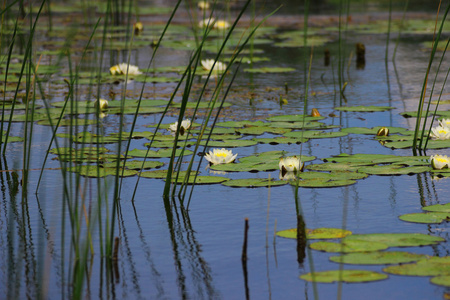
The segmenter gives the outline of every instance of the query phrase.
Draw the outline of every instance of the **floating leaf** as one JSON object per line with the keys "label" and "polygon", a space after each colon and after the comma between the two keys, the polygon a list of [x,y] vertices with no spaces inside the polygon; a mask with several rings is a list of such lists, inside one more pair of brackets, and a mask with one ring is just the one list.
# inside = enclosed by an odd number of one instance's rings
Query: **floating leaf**
{"label": "floating leaf", "polygon": [[275,145],[280,144],[297,144],[304,143],[308,141],[308,139],[293,138],[283,137],[277,137],[273,138],[254,138],[253,140],[259,143]]}
{"label": "floating leaf", "polygon": [[344,253],[361,252],[365,252],[383,250],[388,248],[387,244],[376,242],[356,240],[349,240],[347,241],[342,241],[339,243],[324,241],[316,242],[309,245],[312,249],[320,251],[331,252],[340,252]]}
{"label": "floating leaf", "polygon": [[[157,151],[149,150],[138,149],[134,149],[129,151],[128,152],[128,156],[135,157],[159,158],[166,157],[170,157],[172,154],[172,149],[161,149]],[[174,156],[178,156],[182,153],[182,149],[177,149]],[[193,152],[185,149],[183,155],[184,153],[184,156],[192,154]]]}
{"label": "floating leaf", "polygon": [[[341,129],[342,132],[352,133],[355,134],[374,135],[375,136],[380,128],[382,128],[382,126],[378,126],[376,127],[371,128],[361,127],[350,127]],[[404,132],[408,131],[407,129],[400,127],[390,127],[386,126],[385,128],[389,129],[389,134],[395,133],[399,133],[403,134]]]}
{"label": "floating leaf", "polygon": [[[315,229],[306,229],[307,239],[335,239],[344,237],[352,234],[352,232],[350,231],[337,228],[319,228]],[[287,238],[296,239],[297,237],[297,228],[293,228],[291,229],[283,230],[276,233],[278,236]]]}
{"label": "floating leaf", "polygon": [[436,224],[441,223],[444,221],[449,221],[450,219],[450,212],[430,212],[428,213],[415,213],[407,214],[399,216],[399,220],[400,219],[404,221],[418,223],[432,223]]}
{"label": "floating leaf", "polygon": [[83,176],[96,178],[100,178],[108,176],[117,176],[115,175],[126,177],[133,176],[137,174],[137,170],[126,170],[122,171],[122,169],[116,170],[116,168],[104,168],[100,165],[83,165],[79,166],[76,166],[69,169],[72,172],[78,173]]}
{"label": "floating leaf", "polygon": [[[154,178],[165,179],[167,176],[168,170],[157,170],[153,171],[149,171],[141,172],[140,175],[141,177],[150,178]],[[179,176],[183,177],[186,175],[187,171],[180,171],[179,174]],[[195,174],[198,172],[192,171],[190,177],[195,176]],[[176,176],[177,173],[175,171],[172,176]]]}
{"label": "floating leaf", "polygon": [[423,207],[422,209],[427,211],[440,212],[450,212],[450,203],[446,203],[448,204],[439,204]]}
{"label": "floating leaf", "polygon": [[[197,176],[195,179],[195,176],[190,176],[188,181],[187,184],[194,184],[194,178],[195,180],[195,185],[204,184],[210,184],[221,183],[230,180],[229,178],[216,176]],[[180,184],[184,182],[184,176],[180,176],[178,179],[177,183]],[[175,179],[173,176],[172,180],[174,183]]]}
{"label": "floating leaf", "polygon": [[420,254],[416,254],[407,252],[399,251],[389,251],[383,252],[375,251],[377,252],[358,253],[354,253],[344,254],[340,256],[333,256],[329,258],[331,261],[341,263],[354,264],[378,265],[383,264],[389,264],[406,263],[416,261],[422,259],[427,256]]}
{"label": "floating leaf", "polygon": [[[310,188],[324,188],[339,187],[351,185],[357,183],[355,182],[357,181],[348,179],[338,180],[332,180],[323,178],[320,178],[316,179],[308,179],[299,181],[298,184],[299,187]],[[297,185],[297,181],[293,181],[292,180],[291,185]]]}
{"label": "floating leaf", "polygon": [[[217,147],[221,148],[234,147],[245,147],[252,146],[257,144],[257,142],[253,140],[247,140],[239,139],[237,140],[215,141],[211,141],[211,139],[208,143],[208,147]],[[202,140],[199,144],[203,146],[206,144],[206,140]]]}
{"label": "floating leaf", "polygon": [[371,163],[353,163],[349,162],[351,163],[331,163],[315,164],[306,166],[305,169],[319,171],[357,171],[361,167]]}
{"label": "floating leaf", "polygon": [[450,256],[446,256],[444,257],[431,257],[426,259],[420,260],[415,263],[410,264],[406,264],[395,266],[390,266],[383,269],[383,271],[392,274],[400,275],[417,276],[439,276],[443,275],[447,276],[450,275]]}
{"label": "floating leaf", "polygon": [[403,167],[399,165],[386,165],[388,166],[382,165],[384,166],[368,166],[359,168],[358,171],[374,175],[407,175],[426,172],[431,170],[431,167],[427,166],[407,167]]}
{"label": "floating leaf", "polygon": [[286,181],[278,180],[277,181],[272,179],[248,178],[250,179],[240,179],[230,180],[223,183],[222,184],[226,186],[235,187],[251,187],[249,188],[257,187],[278,186],[287,184],[287,182]]}
{"label": "floating leaf", "polygon": [[326,117],[314,117],[307,115],[280,115],[278,116],[274,116],[267,118],[268,121],[275,122],[305,122],[316,121],[324,119]]}
{"label": "floating leaf", "polygon": [[394,107],[386,106],[351,106],[347,107],[341,106],[343,107],[336,107],[333,109],[340,111],[360,112],[378,112],[390,110],[394,109]]}
{"label": "floating leaf", "polygon": [[[136,170],[147,169],[158,168],[164,165],[164,162],[146,160],[145,162],[143,161],[132,160],[130,161],[127,160],[125,164],[125,169]],[[105,163],[104,162],[103,167],[108,168],[115,168],[116,166],[116,162],[111,162],[109,163]],[[123,168],[123,163],[120,163],[119,166]]]}
{"label": "floating leaf", "polygon": [[442,276],[437,276],[430,279],[430,282],[437,285],[448,287],[450,287],[450,275],[446,275]]}
{"label": "floating leaf", "polygon": [[438,237],[423,234],[419,233],[376,233],[374,234],[354,234],[350,236],[345,238],[345,241],[352,240],[358,240],[371,241],[383,243],[391,247],[407,247],[418,246],[433,245],[443,241],[445,241],[445,239]]}
{"label": "floating leaf", "polygon": [[348,133],[336,131],[336,132],[313,131],[303,131],[305,132],[299,131],[292,131],[294,132],[289,132],[283,135],[287,137],[298,138],[308,138],[312,139],[319,138],[329,138],[340,137],[348,135]]}
{"label": "floating leaf", "polygon": [[331,271],[326,271],[310,273],[305,274],[300,276],[301,279],[312,282],[330,283],[339,281],[351,283],[360,282],[366,282],[382,280],[389,278],[387,275],[372,271],[360,270],[333,270]]}

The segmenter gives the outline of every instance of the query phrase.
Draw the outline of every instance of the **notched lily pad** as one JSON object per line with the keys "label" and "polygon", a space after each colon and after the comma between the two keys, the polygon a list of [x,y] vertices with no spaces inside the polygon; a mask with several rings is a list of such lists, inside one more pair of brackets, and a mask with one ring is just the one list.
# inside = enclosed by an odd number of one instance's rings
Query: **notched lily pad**
{"label": "notched lily pad", "polygon": [[356,240],[373,241],[383,243],[391,247],[407,247],[418,246],[433,245],[446,240],[442,238],[419,233],[375,233],[373,234],[354,234],[345,238],[345,241],[352,240]]}
{"label": "notched lily pad", "polygon": [[372,271],[362,270],[333,270],[331,271],[326,271],[310,273],[305,274],[300,276],[301,279],[312,282],[331,283],[340,281],[350,283],[375,281],[387,279],[388,275]]}
{"label": "notched lily pad", "polygon": [[346,107],[342,106],[343,107],[336,107],[333,109],[340,111],[359,112],[378,112],[390,110],[394,109],[396,107],[384,106],[350,106]]}
{"label": "notched lily pad", "polygon": [[[336,239],[345,237],[350,235],[353,233],[350,231],[337,228],[318,228],[316,229],[306,229],[307,239]],[[291,229],[283,230],[276,233],[278,236],[287,238],[296,239],[297,237],[297,228],[293,228]]]}
{"label": "notched lily pad", "polygon": [[384,252],[376,251],[377,252],[358,253],[354,253],[344,254],[340,256],[333,256],[329,258],[331,261],[339,263],[354,264],[376,265],[387,264],[407,263],[417,261],[426,257],[425,255],[421,254],[416,254],[407,252],[399,251],[388,251]]}
{"label": "notched lily pad", "polygon": [[450,256],[443,257],[430,257],[426,259],[420,260],[415,263],[399,265],[397,266],[390,266],[383,269],[383,271],[387,273],[399,275],[416,276],[446,276],[450,275]]}

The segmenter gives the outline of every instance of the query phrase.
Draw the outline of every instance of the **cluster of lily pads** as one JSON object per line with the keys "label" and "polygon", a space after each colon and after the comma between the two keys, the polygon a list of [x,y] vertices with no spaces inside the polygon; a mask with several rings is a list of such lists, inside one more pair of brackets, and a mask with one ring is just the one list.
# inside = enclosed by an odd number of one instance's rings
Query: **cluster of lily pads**
{"label": "cluster of lily pads", "polygon": [[[418,233],[390,233],[354,234],[350,231],[336,228],[319,228],[315,229],[306,229],[306,240],[327,240],[340,239],[340,242],[324,241],[310,242],[309,247],[314,250],[332,253],[338,253],[342,255],[329,257],[332,262],[356,265],[391,265],[383,268],[383,273],[359,269],[345,270],[334,270],[308,273],[300,276],[302,280],[328,283],[339,281],[350,282],[366,282],[387,279],[389,274],[413,276],[432,276],[430,281],[435,284],[450,287],[450,256],[438,257],[402,251],[388,251],[388,248],[397,247],[414,247],[438,244],[446,240],[442,238]],[[429,211],[438,211],[450,218],[450,204],[442,205],[438,204],[427,207]],[[297,228],[277,231],[277,236],[294,239],[299,239]]]}

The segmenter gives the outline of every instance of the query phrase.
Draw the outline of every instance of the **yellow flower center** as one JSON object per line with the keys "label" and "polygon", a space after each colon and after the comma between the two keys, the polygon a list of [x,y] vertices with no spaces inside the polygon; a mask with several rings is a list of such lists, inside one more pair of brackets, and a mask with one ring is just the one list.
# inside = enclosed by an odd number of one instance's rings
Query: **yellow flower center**
{"label": "yellow flower center", "polygon": [[445,134],[448,132],[445,130],[439,130],[439,134]]}
{"label": "yellow flower center", "polygon": [[227,157],[227,154],[222,152],[223,153],[216,153],[215,155],[219,157]]}
{"label": "yellow flower center", "polygon": [[448,160],[444,158],[438,157],[433,158],[439,162],[444,163],[448,162]]}

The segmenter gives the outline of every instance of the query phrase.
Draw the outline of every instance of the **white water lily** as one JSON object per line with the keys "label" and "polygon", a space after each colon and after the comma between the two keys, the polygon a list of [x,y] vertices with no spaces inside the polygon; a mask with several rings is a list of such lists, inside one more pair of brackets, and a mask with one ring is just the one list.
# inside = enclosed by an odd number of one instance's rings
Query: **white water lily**
{"label": "white water lily", "polygon": [[449,128],[450,131],[450,120],[450,119],[443,119],[439,121],[439,124],[442,128],[443,127]]}
{"label": "white water lily", "polygon": [[450,164],[450,158],[445,155],[432,155],[430,158],[433,169],[439,170],[445,168],[449,168]]}
{"label": "white water lily", "polygon": [[205,154],[205,159],[209,161],[212,164],[224,164],[233,162],[236,158],[238,154],[237,153],[233,155],[232,151],[223,148],[221,149],[214,149],[208,153]]}
{"label": "white water lily", "polygon": [[303,168],[303,164],[300,159],[296,156],[290,156],[292,157],[288,157],[280,158],[279,165],[279,169],[283,172],[294,172],[301,171]]}
{"label": "white water lily", "polygon": [[197,4],[198,8],[202,10],[208,10],[210,7],[210,5],[208,1],[199,1]]}
{"label": "white water lily", "polygon": [[432,133],[429,135],[434,139],[439,140],[443,140],[450,139],[450,128],[441,126],[438,126],[431,129]]}
{"label": "white water lily", "polygon": [[98,105],[99,109],[100,110],[107,110],[108,108],[108,101],[105,99],[100,99],[96,100],[94,104],[96,108]]}
{"label": "white water lily", "polygon": [[227,68],[226,64],[219,61],[216,62],[214,66],[214,60],[212,59],[208,59],[206,60],[202,60],[201,63],[203,69],[209,71],[212,69],[213,69],[213,74],[221,73],[225,72],[226,68]]}
{"label": "white water lily", "polygon": [[[191,121],[188,119],[186,119],[181,122],[180,130],[182,134],[191,127]],[[178,121],[170,125],[169,126],[169,130],[176,133],[178,125]]]}
{"label": "white water lily", "polygon": [[203,19],[199,21],[198,26],[201,28],[207,27],[212,25],[214,23],[215,19],[214,18],[211,18],[207,19]]}
{"label": "white water lily", "polygon": [[131,65],[126,64],[128,63],[122,63],[118,65],[116,65],[111,67],[110,70],[111,75],[124,75],[128,73],[128,75],[138,75],[142,74],[142,73],[137,66]]}
{"label": "white water lily", "polygon": [[217,20],[215,24],[214,22],[214,28],[217,29],[222,29],[220,30],[228,29],[230,26],[229,22],[228,22],[224,20]]}

